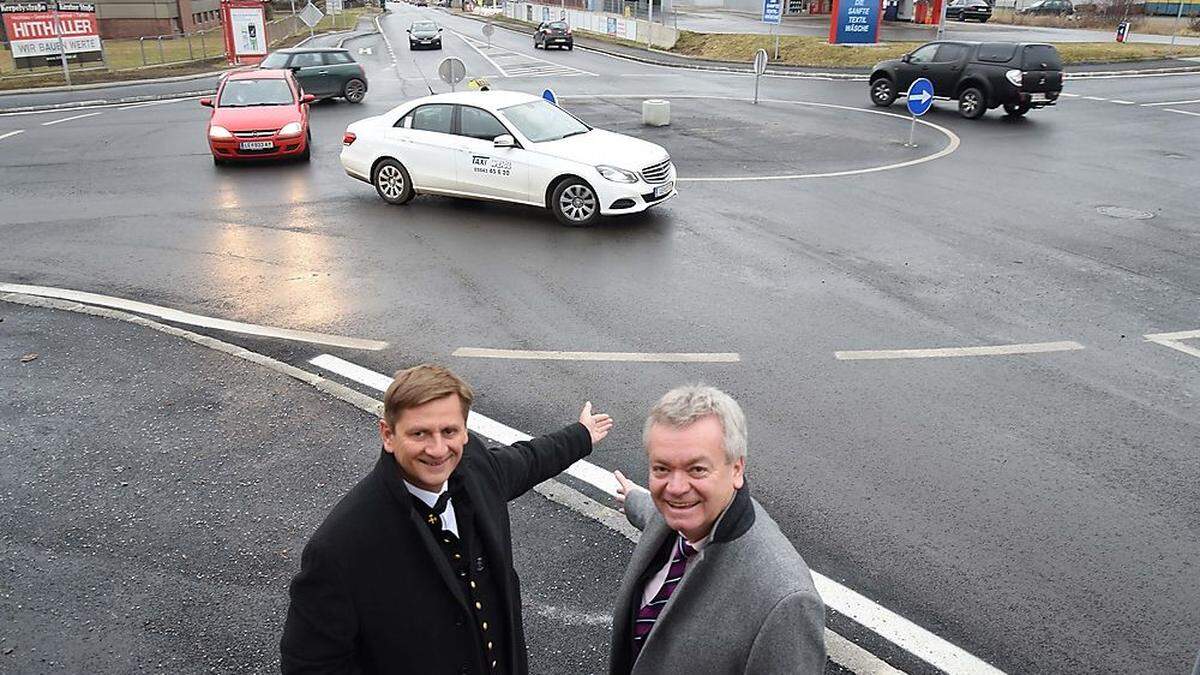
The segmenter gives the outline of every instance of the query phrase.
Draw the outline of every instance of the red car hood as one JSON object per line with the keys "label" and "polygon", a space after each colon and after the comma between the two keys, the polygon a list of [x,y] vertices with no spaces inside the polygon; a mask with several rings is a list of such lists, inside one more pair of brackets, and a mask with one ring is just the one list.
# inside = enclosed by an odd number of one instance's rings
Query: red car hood
{"label": "red car hood", "polygon": [[302,118],[301,113],[295,104],[282,106],[230,107],[219,107],[214,110],[211,120],[211,124],[221,126],[232,132],[260,130],[276,130],[291,122],[300,122]]}

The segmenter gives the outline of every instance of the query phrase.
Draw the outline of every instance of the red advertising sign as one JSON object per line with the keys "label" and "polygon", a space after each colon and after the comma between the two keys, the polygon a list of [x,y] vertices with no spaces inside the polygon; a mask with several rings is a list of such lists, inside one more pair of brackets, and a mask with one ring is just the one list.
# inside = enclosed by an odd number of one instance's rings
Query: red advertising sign
{"label": "red advertising sign", "polygon": [[55,57],[64,51],[68,56],[101,51],[101,43],[94,5],[89,3],[57,2],[57,17],[53,3],[36,3],[0,4],[12,58],[17,59]]}

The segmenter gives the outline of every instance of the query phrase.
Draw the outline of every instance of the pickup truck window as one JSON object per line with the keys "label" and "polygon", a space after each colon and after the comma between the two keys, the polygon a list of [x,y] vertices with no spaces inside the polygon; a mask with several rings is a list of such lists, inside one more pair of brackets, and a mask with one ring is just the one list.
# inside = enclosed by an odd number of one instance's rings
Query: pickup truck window
{"label": "pickup truck window", "polygon": [[935,61],[941,63],[951,63],[960,61],[967,52],[967,46],[959,44],[943,44],[939,46]]}
{"label": "pickup truck window", "polygon": [[1014,44],[998,43],[985,43],[980,46],[977,58],[981,61],[997,63],[1005,63],[1009,61],[1013,58],[1016,48]]}
{"label": "pickup truck window", "polygon": [[911,53],[910,58],[910,63],[929,63],[933,61],[939,45],[933,44],[924,46]]}
{"label": "pickup truck window", "polygon": [[1049,45],[1029,45],[1024,48],[1022,65],[1025,70],[1062,70],[1061,57],[1055,48]]}

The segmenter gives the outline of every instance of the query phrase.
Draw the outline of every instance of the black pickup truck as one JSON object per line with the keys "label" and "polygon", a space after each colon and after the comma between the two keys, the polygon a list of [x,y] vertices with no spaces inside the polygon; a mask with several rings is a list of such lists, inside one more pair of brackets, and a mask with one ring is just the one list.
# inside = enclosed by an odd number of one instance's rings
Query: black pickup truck
{"label": "black pickup truck", "polygon": [[881,62],[874,67],[869,82],[870,97],[875,106],[888,107],[900,96],[905,95],[910,85],[918,78],[926,78],[933,84],[935,98],[957,100],[960,114],[969,119],[979,118],[989,109],[1000,107],[1010,116],[1022,116],[1031,109],[1055,105],[1062,90],[1063,78],[1061,57],[1053,45],[1039,43],[977,42],[944,41],[926,44],[900,58]]}

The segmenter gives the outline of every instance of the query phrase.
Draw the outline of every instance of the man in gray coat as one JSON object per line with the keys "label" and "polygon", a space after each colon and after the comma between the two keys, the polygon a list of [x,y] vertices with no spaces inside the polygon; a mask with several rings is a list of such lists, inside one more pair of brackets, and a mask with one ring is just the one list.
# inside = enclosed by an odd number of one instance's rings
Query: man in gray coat
{"label": "man in gray coat", "polygon": [[614,612],[610,675],[737,674],[821,675],[825,668],[824,609],[807,565],[765,510],[750,496],[744,477],[747,448],[745,417],[735,400],[716,388],[700,385],[675,388],[653,407],[644,427],[643,438],[649,461],[649,490],[639,487],[615,471],[627,518],[642,534],[621,583]]}

